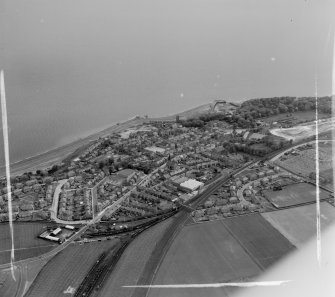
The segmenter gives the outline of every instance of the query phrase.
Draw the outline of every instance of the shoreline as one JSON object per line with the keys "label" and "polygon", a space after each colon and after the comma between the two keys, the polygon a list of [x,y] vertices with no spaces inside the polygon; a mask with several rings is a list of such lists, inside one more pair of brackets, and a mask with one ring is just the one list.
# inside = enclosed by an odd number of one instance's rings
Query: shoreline
{"label": "shoreline", "polygon": [[[209,107],[212,103],[205,103],[174,114],[158,117],[150,117],[146,118],[142,116],[134,116],[120,122],[112,123],[106,127],[99,130],[63,145],[60,145],[40,153],[14,162],[10,164],[10,176],[16,176],[31,171],[39,169],[45,169],[55,164],[60,162],[76,150],[85,145],[87,145],[91,142],[94,141],[100,137],[104,137],[112,133],[119,133],[137,124],[144,123],[151,120],[155,121],[173,120],[178,115],[184,115],[186,116],[191,113],[201,112],[204,108]],[[0,178],[5,177],[5,165],[0,166]]]}
{"label": "shoreline", "polygon": [[[73,138],[71,141],[63,144],[57,145],[51,148],[46,150],[24,158],[13,162],[9,165],[13,166],[19,163],[33,159],[45,154],[47,154],[59,149],[69,146],[75,143],[76,142],[81,141],[87,138],[100,133],[105,130],[117,126],[117,123],[111,123],[108,127],[100,128],[96,129],[96,131],[91,133],[90,132],[82,133],[86,135],[78,136],[71,136],[68,138]],[[135,120],[134,119],[136,118],[132,118],[128,120],[125,121]],[[5,167],[6,166],[0,166],[0,170]],[[123,124],[123,122],[119,124]]]}
{"label": "shoreline", "polygon": [[[121,122],[112,124],[106,128],[78,139],[66,144],[58,146],[46,151],[37,154],[23,159],[10,164],[11,176],[19,175],[29,171],[33,171],[37,169],[44,169],[49,167],[56,163],[60,162],[76,150],[81,147],[88,144],[93,141],[99,138],[99,137],[103,137],[111,133],[118,133],[126,129],[130,126],[138,124],[144,121],[143,117],[137,118],[136,116]],[[0,166],[0,177],[3,177],[5,174],[5,166]]]}

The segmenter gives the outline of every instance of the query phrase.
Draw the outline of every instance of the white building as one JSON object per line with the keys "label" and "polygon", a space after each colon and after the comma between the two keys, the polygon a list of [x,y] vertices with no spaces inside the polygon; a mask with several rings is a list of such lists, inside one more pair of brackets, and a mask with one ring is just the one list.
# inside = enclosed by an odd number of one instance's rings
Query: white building
{"label": "white building", "polygon": [[159,153],[164,154],[165,150],[165,149],[153,146],[151,147],[146,147],[145,150],[156,153]]}
{"label": "white building", "polygon": [[200,188],[205,184],[203,183],[193,179],[188,179],[188,180],[180,184],[181,187],[188,191],[192,192]]}

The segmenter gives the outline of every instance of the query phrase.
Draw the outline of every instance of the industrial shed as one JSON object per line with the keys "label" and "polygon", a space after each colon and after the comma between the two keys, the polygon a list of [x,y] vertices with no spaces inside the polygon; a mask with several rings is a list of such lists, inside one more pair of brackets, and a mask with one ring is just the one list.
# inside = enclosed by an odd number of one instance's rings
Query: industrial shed
{"label": "industrial shed", "polygon": [[191,192],[196,190],[200,188],[204,185],[203,183],[193,179],[190,179],[180,184],[181,187],[186,190]]}

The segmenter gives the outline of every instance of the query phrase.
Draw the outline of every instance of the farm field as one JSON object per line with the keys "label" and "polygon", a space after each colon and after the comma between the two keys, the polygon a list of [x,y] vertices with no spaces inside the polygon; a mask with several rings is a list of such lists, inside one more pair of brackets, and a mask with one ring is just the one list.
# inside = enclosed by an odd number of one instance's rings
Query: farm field
{"label": "farm field", "polygon": [[[309,240],[316,236],[316,207],[313,203],[313,205],[308,205],[276,211],[261,214],[268,222],[282,234],[293,244],[298,248],[305,244]],[[326,202],[320,202],[321,216],[321,230],[323,231],[331,225],[335,223],[335,208]]]}
{"label": "farm field", "polygon": [[110,241],[97,242],[81,244],[72,244],[53,258],[45,265],[36,278],[29,290],[25,296],[28,297],[37,296],[35,297],[45,296],[52,297],[65,296],[69,293],[74,292],[75,290],[80,284],[92,266],[103,252],[109,250],[115,246],[118,240],[112,240]]}
{"label": "farm field", "polygon": [[156,244],[160,241],[165,231],[170,225],[172,222],[173,218],[170,218],[156,225],[145,231],[133,240],[123,253],[111,275],[107,278],[102,288],[91,296],[108,297],[129,297],[133,296],[135,289],[133,288],[124,288],[125,285],[136,285],[143,272],[143,270],[146,264],[153,252]]}
{"label": "farm field", "polygon": [[[301,151],[298,150],[298,155],[290,155],[286,157],[285,156],[286,160],[282,160],[280,159],[276,161],[277,164],[293,172],[307,176],[312,172],[315,172],[316,168],[316,157],[315,144],[312,148]],[[319,165],[322,176],[322,171],[326,171],[332,168],[332,142],[323,143],[325,142],[319,142]]]}
{"label": "farm field", "polygon": [[[270,123],[275,122],[281,120],[292,119],[292,123],[296,123],[304,121],[315,121],[315,111],[308,110],[310,111],[297,111],[293,113],[284,113],[271,116],[264,118],[264,122]],[[325,119],[330,117],[330,115],[328,114],[319,112],[318,117],[320,119]]]}
{"label": "farm field", "polygon": [[333,168],[329,168],[331,169],[325,170],[320,172],[320,177],[327,181],[326,183],[322,183],[322,186],[333,192],[334,192],[334,180],[333,175],[334,177],[334,172]]}
{"label": "farm field", "polygon": [[29,287],[29,286],[33,281],[39,272],[47,262],[48,258],[43,259],[38,259],[33,261],[29,261],[29,263],[21,263],[15,266],[14,270],[16,279],[16,281],[12,278],[10,269],[8,268],[4,269],[0,271],[0,297],[24,296],[23,295]]}
{"label": "farm field", "polygon": [[254,214],[252,215],[248,215],[222,220],[220,221],[226,228],[229,232],[249,254],[255,262],[265,269],[269,267],[282,258],[287,254],[296,248],[280,233],[268,222],[259,214]]}
{"label": "farm field", "polygon": [[[0,270],[0,296],[4,297],[8,297],[15,296],[15,294],[18,289],[18,282],[13,280],[10,270],[11,269]],[[16,279],[18,279],[20,275],[20,271],[17,269],[15,269],[14,272]]]}
{"label": "farm field", "polygon": [[[215,221],[202,224],[196,224],[185,226],[173,242],[164,259],[155,277],[153,284],[181,284],[206,283],[231,281],[254,277],[260,273],[261,269],[245,251],[238,242],[227,230],[220,221]],[[228,296],[228,292],[233,289],[215,288],[217,289],[150,289],[148,297],[158,296]]]}
{"label": "farm field", "polygon": [[[40,255],[49,251],[57,245],[57,244],[36,237],[45,230],[46,224],[42,223],[14,223],[14,236],[15,260],[20,260]],[[0,264],[2,264],[10,262],[10,258],[11,240],[10,235],[9,224],[0,224]]]}
{"label": "farm field", "polygon": [[[265,196],[278,208],[283,207],[291,206],[304,203],[310,202],[314,202],[316,199],[316,188],[314,185],[306,183],[297,183],[299,184],[286,185],[283,189],[279,191],[267,190],[264,191]],[[320,188],[320,199],[325,199],[329,197],[329,192],[326,191]]]}

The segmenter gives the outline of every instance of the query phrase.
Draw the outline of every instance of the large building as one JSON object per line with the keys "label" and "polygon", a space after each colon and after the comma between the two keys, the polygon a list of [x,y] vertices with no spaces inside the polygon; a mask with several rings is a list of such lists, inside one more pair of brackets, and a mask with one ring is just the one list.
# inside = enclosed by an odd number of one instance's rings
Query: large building
{"label": "large building", "polygon": [[189,179],[186,181],[181,183],[180,186],[184,189],[189,192],[192,192],[199,189],[200,188],[205,184],[203,183],[193,179]]}
{"label": "large building", "polygon": [[150,152],[157,153],[165,154],[163,153],[165,153],[165,149],[153,146],[151,147],[147,147],[144,149]]}
{"label": "large building", "polygon": [[122,178],[124,178],[128,183],[130,180],[130,179],[136,176],[136,171],[135,171],[131,169],[124,169],[122,170],[117,172],[117,175]]}

